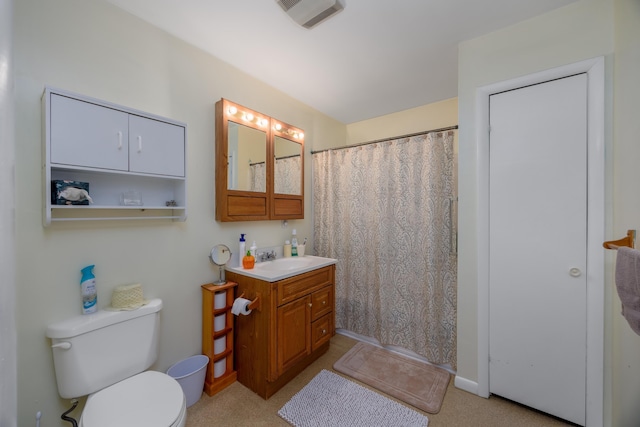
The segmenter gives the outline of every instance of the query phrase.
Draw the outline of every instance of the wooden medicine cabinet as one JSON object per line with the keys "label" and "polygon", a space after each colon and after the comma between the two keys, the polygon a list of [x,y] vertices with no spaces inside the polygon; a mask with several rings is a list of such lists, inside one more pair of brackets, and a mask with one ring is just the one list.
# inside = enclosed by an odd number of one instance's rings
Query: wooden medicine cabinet
{"label": "wooden medicine cabinet", "polygon": [[222,98],[216,105],[216,220],[226,222],[283,219],[304,219],[304,134],[302,130]]}

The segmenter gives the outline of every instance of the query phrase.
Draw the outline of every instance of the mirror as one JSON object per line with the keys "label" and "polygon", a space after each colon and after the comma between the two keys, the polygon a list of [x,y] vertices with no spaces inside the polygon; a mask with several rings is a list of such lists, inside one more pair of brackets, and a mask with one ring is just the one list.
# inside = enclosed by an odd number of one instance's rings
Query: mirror
{"label": "mirror", "polygon": [[213,263],[218,267],[219,271],[219,275],[218,280],[213,282],[214,285],[222,285],[226,283],[225,276],[225,272],[224,267],[231,257],[231,251],[226,245],[218,244],[212,248],[211,252],[209,257],[212,263]]}
{"label": "mirror", "polygon": [[216,102],[216,171],[215,175],[216,207],[216,221],[248,221],[282,219],[304,219],[304,131],[225,99]]}
{"label": "mirror", "polygon": [[228,174],[227,181],[228,189],[233,190],[237,190],[259,192],[266,192],[266,168],[267,136],[266,132],[233,122],[228,121]]}
{"label": "mirror", "polygon": [[302,182],[302,145],[295,141],[289,140],[279,136],[274,137],[275,144],[274,149],[274,192],[279,194],[302,195],[302,190],[301,186]]}

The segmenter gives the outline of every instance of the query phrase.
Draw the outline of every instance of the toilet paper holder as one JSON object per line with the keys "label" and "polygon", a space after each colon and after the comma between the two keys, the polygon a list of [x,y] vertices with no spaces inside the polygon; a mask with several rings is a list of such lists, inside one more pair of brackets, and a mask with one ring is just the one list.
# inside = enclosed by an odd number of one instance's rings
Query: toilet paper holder
{"label": "toilet paper holder", "polygon": [[[255,298],[251,300],[251,303],[246,307],[250,310],[253,310],[258,309],[259,311],[260,305],[260,295],[261,294],[257,293]],[[245,298],[245,294],[243,291],[240,296],[237,298]]]}

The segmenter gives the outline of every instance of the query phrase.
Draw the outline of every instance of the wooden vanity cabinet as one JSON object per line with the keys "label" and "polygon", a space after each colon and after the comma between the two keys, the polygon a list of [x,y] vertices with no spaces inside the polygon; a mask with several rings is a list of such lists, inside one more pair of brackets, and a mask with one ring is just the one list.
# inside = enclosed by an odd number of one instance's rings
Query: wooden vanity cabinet
{"label": "wooden vanity cabinet", "polygon": [[235,339],[235,364],[238,381],[265,399],[271,396],[314,361],[328,350],[331,338],[335,333],[334,304],[335,265],[325,267],[275,282],[268,282],[228,271],[227,278],[238,283],[238,293],[250,300],[260,296],[261,306],[248,315],[236,317]]}

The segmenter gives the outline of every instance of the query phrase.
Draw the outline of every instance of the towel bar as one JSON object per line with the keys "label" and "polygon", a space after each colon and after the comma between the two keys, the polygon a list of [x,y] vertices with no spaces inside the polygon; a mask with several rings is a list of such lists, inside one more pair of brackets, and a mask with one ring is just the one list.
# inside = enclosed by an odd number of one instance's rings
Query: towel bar
{"label": "towel bar", "polygon": [[634,248],[635,244],[636,230],[628,230],[626,237],[618,240],[612,241],[607,241],[603,243],[603,247],[607,249],[612,249],[616,250],[620,247],[627,247]]}

